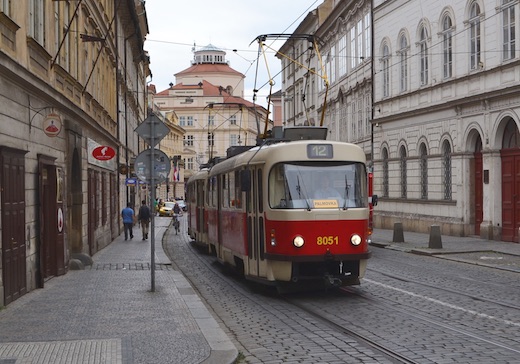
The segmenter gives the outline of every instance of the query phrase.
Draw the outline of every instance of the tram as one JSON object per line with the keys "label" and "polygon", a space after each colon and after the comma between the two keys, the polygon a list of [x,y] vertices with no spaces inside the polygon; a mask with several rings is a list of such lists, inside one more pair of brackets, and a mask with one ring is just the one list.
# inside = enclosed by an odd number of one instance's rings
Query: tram
{"label": "tram", "polygon": [[326,128],[316,127],[294,127],[285,129],[283,137],[276,141],[264,141],[261,145],[230,149],[227,157],[215,161],[190,178],[187,183],[189,222],[189,235],[199,243],[207,246],[209,251],[215,254],[219,262],[234,267],[248,279],[275,286],[281,291],[298,286],[307,288],[356,285],[364,275],[370,254],[368,242],[370,238],[368,184],[365,154],[359,146],[350,143],[331,141],[316,137],[316,133],[326,135]]}

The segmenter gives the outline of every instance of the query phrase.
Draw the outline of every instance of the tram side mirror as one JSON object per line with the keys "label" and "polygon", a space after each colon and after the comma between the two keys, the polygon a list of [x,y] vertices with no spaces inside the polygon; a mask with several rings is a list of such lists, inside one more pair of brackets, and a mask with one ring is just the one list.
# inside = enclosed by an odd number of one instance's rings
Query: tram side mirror
{"label": "tram side mirror", "polygon": [[378,204],[378,195],[372,195],[372,205],[375,206]]}
{"label": "tram side mirror", "polygon": [[240,173],[241,187],[241,191],[244,192],[249,192],[251,188],[251,171],[249,170],[241,170]]}

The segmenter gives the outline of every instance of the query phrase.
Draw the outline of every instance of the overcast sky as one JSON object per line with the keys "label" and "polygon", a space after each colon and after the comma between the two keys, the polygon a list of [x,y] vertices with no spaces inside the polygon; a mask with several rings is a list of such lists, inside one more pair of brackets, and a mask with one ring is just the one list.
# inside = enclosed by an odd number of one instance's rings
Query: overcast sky
{"label": "overcast sky", "polygon": [[[151,83],[155,85],[158,93],[168,88],[170,82],[175,83],[175,74],[191,66],[193,44],[196,43],[196,49],[212,44],[226,52],[226,58],[232,68],[245,75],[245,98],[251,102],[257,71],[258,43],[254,40],[258,35],[280,33],[291,34],[309,12],[316,8],[324,0],[186,0],[146,0],[146,7],[149,30],[145,46],[150,55],[153,78]],[[259,89],[257,103],[264,105],[269,86],[263,86],[269,79],[263,56],[258,63],[258,75],[255,88]],[[281,89],[280,77],[274,77],[280,72],[280,61],[270,52],[267,57],[269,72],[276,83],[273,87],[273,92]],[[283,42],[279,41],[273,44],[274,49],[279,49]],[[265,44],[272,44],[269,40]]]}

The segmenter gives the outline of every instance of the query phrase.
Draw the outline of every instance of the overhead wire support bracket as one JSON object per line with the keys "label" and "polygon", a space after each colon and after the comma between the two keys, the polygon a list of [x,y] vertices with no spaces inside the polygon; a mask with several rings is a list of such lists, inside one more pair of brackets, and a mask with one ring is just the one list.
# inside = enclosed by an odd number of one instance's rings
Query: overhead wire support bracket
{"label": "overhead wire support bracket", "polygon": [[[265,138],[267,133],[267,129],[269,113],[269,108],[274,82],[271,77],[267,63],[265,48],[272,50],[277,54],[287,59],[291,62],[294,63],[319,77],[323,80],[325,88],[325,92],[320,123],[320,127],[323,126],[328,94],[329,82],[325,67],[319,48],[319,43],[321,43],[318,37],[312,34],[299,34],[266,34],[257,36],[251,44],[256,40],[264,56],[264,61],[265,61],[269,76],[269,81],[270,89],[268,99],[268,112],[266,118],[265,128],[263,136]],[[315,72],[317,71],[303,64],[297,60],[265,44],[267,39],[284,39],[289,40],[293,39],[302,40],[306,40],[312,44],[312,48],[316,53],[319,63],[320,72]]]}

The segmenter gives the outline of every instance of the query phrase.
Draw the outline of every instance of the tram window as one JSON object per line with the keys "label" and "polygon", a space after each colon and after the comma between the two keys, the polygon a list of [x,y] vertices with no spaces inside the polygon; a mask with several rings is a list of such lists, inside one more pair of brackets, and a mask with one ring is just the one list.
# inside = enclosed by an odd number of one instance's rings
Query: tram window
{"label": "tram window", "polygon": [[235,180],[234,191],[235,191],[234,204],[235,208],[240,209],[242,206],[242,193],[241,186],[240,175],[239,171],[235,171],[235,177],[234,175]]}
{"label": "tram window", "polygon": [[258,169],[258,209],[259,213],[263,213],[263,199],[262,180],[262,169]]}
{"label": "tram window", "polygon": [[229,201],[228,206],[230,207],[234,207],[235,195],[235,174],[236,173],[232,172],[228,174],[228,180],[229,186],[228,184]]}
{"label": "tram window", "polygon": [[364,164],[343,162],[341,163],[322,163],[318,164],[300,163],[281,163],[277,165],[270,171],[268,180],[269,204],[270,208],[295,208],[299,209],[304,208],[308,209],[315,208],[347,208],[366,207],[368,203],[366,184],[366,172]]}
{"label": "tram window", "polygon": [[228,183],[227,179],[225,174],[223,175],[222,176],[222,206],[224,207],[228,207],[229,205]]}

